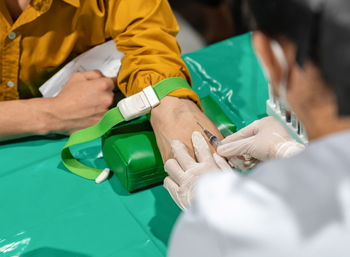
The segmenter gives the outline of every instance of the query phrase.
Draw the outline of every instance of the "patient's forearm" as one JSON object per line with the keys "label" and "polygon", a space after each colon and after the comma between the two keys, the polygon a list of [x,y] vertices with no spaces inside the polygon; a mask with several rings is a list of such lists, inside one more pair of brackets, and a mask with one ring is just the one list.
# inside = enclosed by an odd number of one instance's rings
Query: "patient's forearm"
{"label": "patient's forearm", "polygon": [[24,100],[17,100],[0,102],[0,141],[3,141],[27,136],[34,135],[44,135],[51,132],[51,131],[55,126],[58,127],[58,125],[52,114],[52,110],[53,108],[51,99],[35,98],[36,99]]}
{"label": "patient's forearm", "polygon": [[99,122],[105,113],[106,113],[113,102],[114,95],[113,91],[115,87],[113,79],[104,77],[102,73],[98,71],[90,71],[86,72],[79,72],[73,74],[61,92],[55,98],[35,98],[27,100],[17,100],[0,102],[0,141],[32,135],[43,135],[51,133],[55,133],[69,135],[78,130],[89,127]]}

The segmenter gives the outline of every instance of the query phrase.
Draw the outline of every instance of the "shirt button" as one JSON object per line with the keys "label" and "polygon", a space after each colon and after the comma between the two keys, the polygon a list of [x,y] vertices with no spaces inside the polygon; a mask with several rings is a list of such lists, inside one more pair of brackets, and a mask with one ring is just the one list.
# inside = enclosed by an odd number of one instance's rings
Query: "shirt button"
{"label": "shirt button", "polygon": [[16,84],[12,81],[8,81],[7,84],[7,85],[9,88],[13,88],[15,85]]}
{"label": "shirt button", "polygon": [[8,38],[11,40],[14,40],[16,37],[17,36],[15,32],[11,32],[8,34]]}

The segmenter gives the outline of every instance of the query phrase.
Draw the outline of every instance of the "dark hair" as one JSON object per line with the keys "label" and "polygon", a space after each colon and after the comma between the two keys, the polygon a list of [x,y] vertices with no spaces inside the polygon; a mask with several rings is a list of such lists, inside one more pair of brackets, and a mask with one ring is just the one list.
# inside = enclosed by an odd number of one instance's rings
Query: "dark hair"
{"label": "dark hair", "polygon": [[318,62],[315,48],[317,48],[317,35],[318,30],[317,25],[318,15],[312,12],[306,5],[301,3],[298,1],[266,0],[248,0],[248,7],[253,17],[256,28],[252,29],[258,29],[271,38],[286,37],[297,44],[297,61],[300,66],[302,66],[307,58],[312,58],[314,62]]}
{"label": "dark hair", "polygon": [[350,82],[348,74],[350,70],[350,20],[347,18],[350,14],[350,0],[324,0],[318,9],[312,9],[310,0],[245,0],[255,25],[254,29],[258,29],[271,38],[286,37],[295,43],[297,47],[297,52],[296,61],[302,67],[306,59],[308,59],[314,62],[320,69],[323,77],[327,84],[332,86],[337,98],[339,115],[350,115]]}

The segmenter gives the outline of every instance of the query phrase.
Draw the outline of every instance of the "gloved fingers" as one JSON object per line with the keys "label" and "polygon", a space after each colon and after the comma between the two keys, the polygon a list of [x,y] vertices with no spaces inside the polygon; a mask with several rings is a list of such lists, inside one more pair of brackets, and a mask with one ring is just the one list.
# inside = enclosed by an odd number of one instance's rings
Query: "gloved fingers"
{"label": "gloved fingers", "polygon": [[182,168],[185,171],[195,166],[196,165],[196,161],[191,157],[185,145],[181,142],[177,140],[173,140],[171,144],[173,155],[174,153],[174,157],[178,162]]}
{"label": "gloved fingers", "polygon": [[207,162],[210,160],[212,160],[212,155],[209,147],[206,141],[201,133],[197,131],[194,131],[192,135],[192,141],[196,158],[198,162]]}
{"label": "gloved fingers", "polygon": [[243,166],[244,164],[244,169],[243,167],[242,171],[246,171],[246,172],[254,168],[260,161],[256,159],[248,161],[244,161]]}
{"label": "gloved fingers", "polygon": [[246,159],[243,163],[246,168],[250,169],[254,167],[258,162],[259,164],[259,160],[258,160],[254,158],[253,159],[247,160]]}
{"label": "gloved fingers", "polygon": [[168,190],[171,195],[174,195],[171,193],[176,192],[180,189],[179,188],[178,184],[174,182],[172,178],[169,176],[168,176],[164,179],[163,184],[164,182],[163,186]]}
{"label": "gloved fingers", "polygon": [[256,158],[254,158],[249,155],[246,154],[242,156],[243,158],[243,165],[247,168],[249,169],[254,166],[259,162]]}
{"label": "gloved fingers", "polygon": [[253,157],[247,154],[244,154],[243,157],[245,161],[249,161],[255,158],[253,158]]}
{"label": "gloved fingers", "polygon": [[275,152],[276,150],[275,157],[280,158],[287,158],[297,154],[298,153],[302,151],[305,147],[305,146],[299,143],[294,140],[290,140],[285,142],[277,144],[275,147]]}
{"label": "gloved fingers", "polygon": [[164,168],[164,169],[175,183],[180,186],[183,182],[185,174],[184,170],[180,167],[179,163],[174,159],[170,159],[165,163]]}
{"label": "gloved fingers", "polygon": [[236,169],[240,170],[244,173],[256,166],[260,161],[257,159],[248,156],[248,155],[244,155],[242,156],[230,157],[228,161],[228,162],[230,165],[232,167]]}
{"label": "gloved fingers", "polygon": [[216,153],[213,154],[213,159],[214,159],[218,167],[222,170],[232,170],[231,166],[230,166],[224,158],[220,156]]}
{"label": "gloved fingers", "polygon": [[252,162],[248,164],[244,163],[246,164],[244,164],[246,168],[247,169],[249,170],[254,168],[259,162],[260,161],[255,161],[257,162]]}
{"label": "gloved fingers", "polygon": [[234,168],[239,170],[243,170],[247,168],[244,165],[244,160],[238,157],[230,157],[228,160],[229,165]]}
{"label": "gloved fingers", "polygon": [[217,153],[222,156],[228,158],[235,156],[242,156],[246,154],[251,156],[250,151],[250,150],[254,144],[254,137],[250,137],[248,138],[242,139],[237,141],[228,143],[222,144],[217,148]]}
{"label": "gloved fingers", "polygon": [[233,142],[247,138],[251,137],[255,135],[257,131],[257,125],[258,121],[256,121],[252,123],[244,128],[243,128],[237,132],[227,137],[221,141],[222,144],[226,144],[232,142]]}
{"label": "gloved fingers", "polygon": [[179,190],[179,187],[169,176],[164,179],[164,183],[163,185],[164,187],[169,193],[172,198],[179,207],[180,209],[184,210],[185,208],[181,202],[181,200],[178,194]]}

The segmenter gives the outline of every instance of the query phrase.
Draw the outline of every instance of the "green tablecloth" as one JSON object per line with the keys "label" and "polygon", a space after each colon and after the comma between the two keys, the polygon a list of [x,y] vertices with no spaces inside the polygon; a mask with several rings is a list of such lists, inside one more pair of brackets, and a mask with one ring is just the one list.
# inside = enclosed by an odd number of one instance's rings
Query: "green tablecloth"
{"label": "green tablecloth", "polygon": [[[61,256],[59,257],[118,256],[123,257],[150,256],[154,257],[166,255],[167,244],[171,230],[180,212],[169,196],[164,188],[160,186],[132,194],[126,193],[115,176],[99,185],[68,172],[63,166],[60,160],[60,151],[68,138],[34,137],[29,139],[0,144],[0,256],[44,257]],[[267,98],[267,88],[265,80],[252,50],[250,33],[246,35],[228,40],[184,56],[193,76],[194,88],[202,96],[210,94],[220,103],[226,113],[236,124],[240,128],[256,119],[265,115],[265,102]],[[96,158],[100,150],[100,141],[95,141],[75,150],[77,156],[98,167],[104,167],[104,161]]]}

